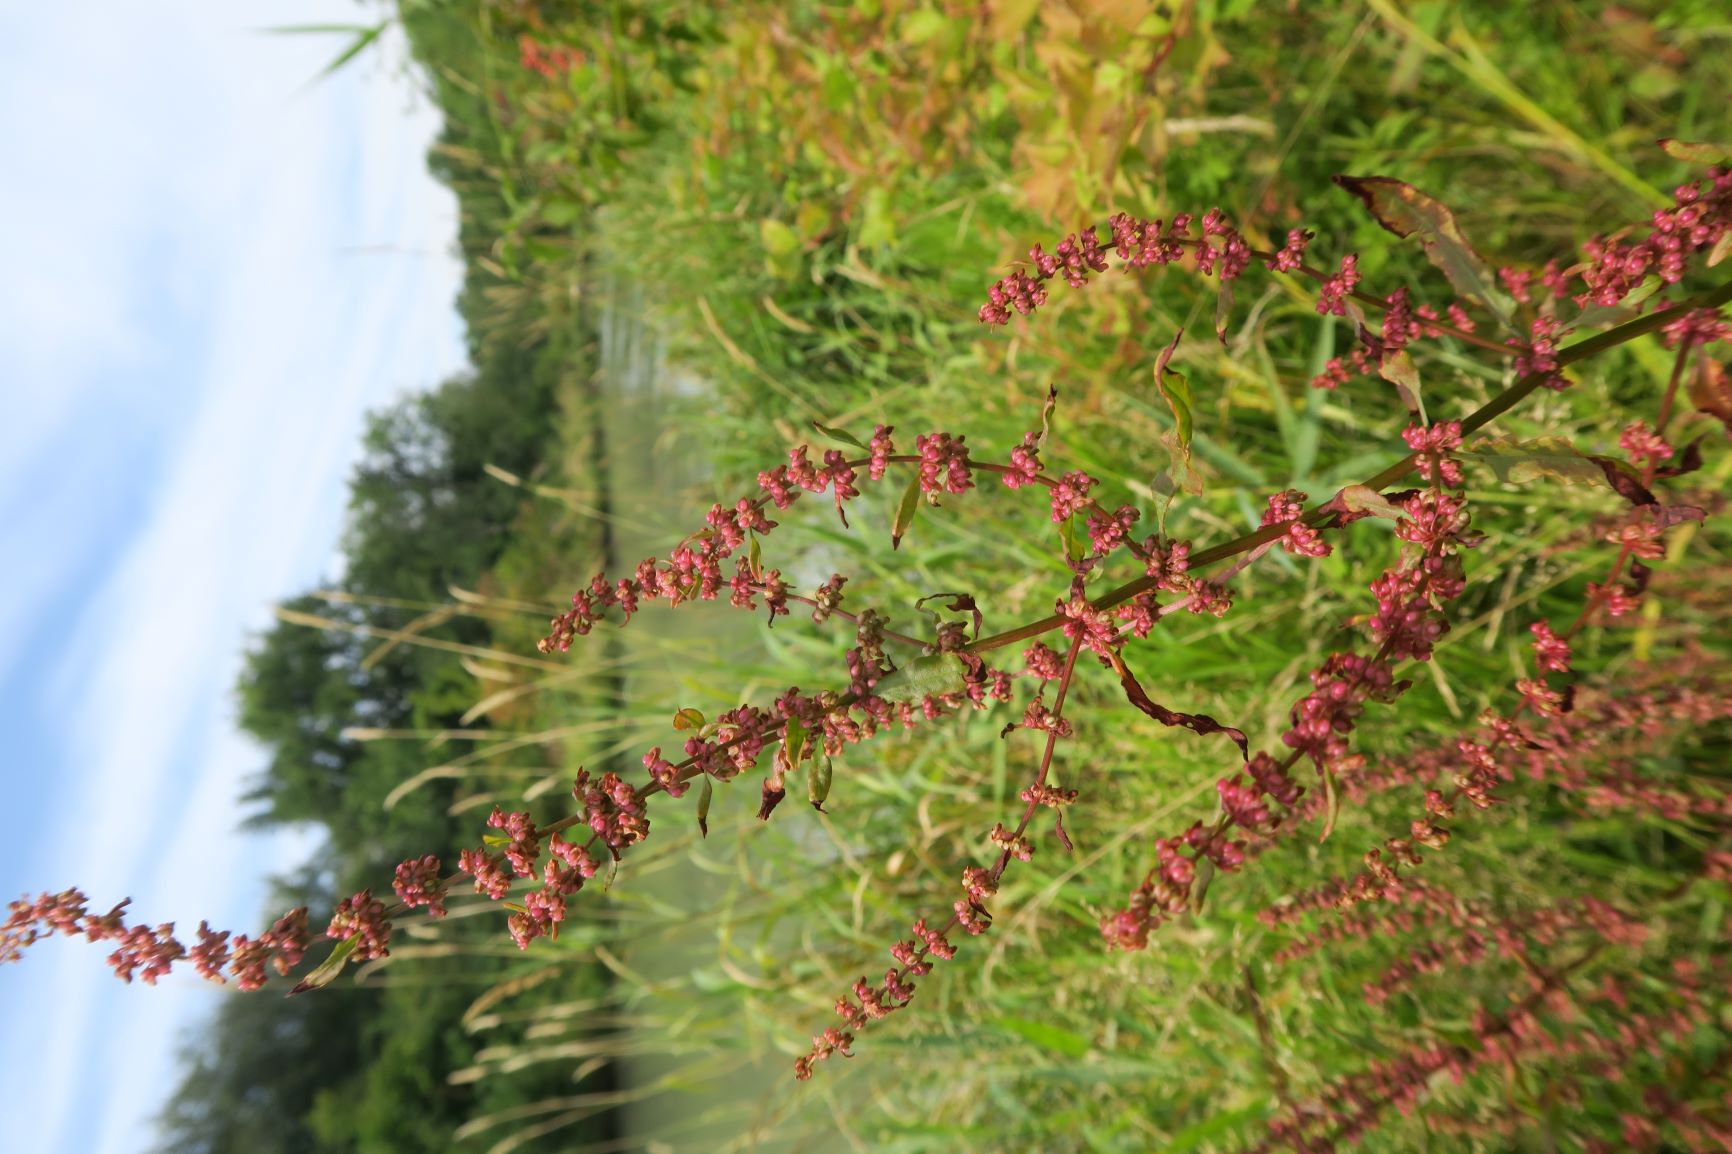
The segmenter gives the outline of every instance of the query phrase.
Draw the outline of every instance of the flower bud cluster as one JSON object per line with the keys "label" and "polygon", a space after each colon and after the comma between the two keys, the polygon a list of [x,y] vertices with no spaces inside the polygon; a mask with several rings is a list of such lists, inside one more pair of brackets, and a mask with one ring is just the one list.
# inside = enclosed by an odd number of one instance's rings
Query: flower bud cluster
{"label": "flower bud cluster", "polygon": [[1330,554],[1331,547],[1316,530],[1302,521],[1305,503],[1309,500],[1308,494],[1294,489],[1287,489],[1270,496],[1260,522],[1261,527],[1284,525],[1286,530],[1281,540],[1283,550],[1295,555],[1310,557],[1322,557]]}
{"label": "flower bud cluster", "polygon": [[[1109,219],[1110,249],[1130,271],[1177,262],[1188,248],[1194,252],[1197,272],[1229,282],[1240,278],[1255,254],[1244,237],[1217,207],[1209,209],[1201,220],[1202,236],[1191,236],[1192,215],[1178,213],[1169,224],[1120,213]],[[1107,271],[1107,250],[1093,227],[1068,235],[1050,255],[1038,244],[1028,252],[1033,274],[1017,270],[990,286],[978,316],[983,325],[1007,325],[1013,313],[1027,316],[1047,302],[1046,282],[1061,277],[1072,289],[1085,286],[1091,274]],[[1302,254],[1312,235],[1302,230],[1291,230],[1282,249],[1265,260],[1267,267],[1288,272],[1302,266]]]}
{"label": "flower bud cluster", "polygon": [[1688,256],[1713,248],[1732,226],[1732,171],[1716,166],[1708,171],[1706,185],[1697,180],[1675,188],[1671,207],[1655,211],[1648,235],[1632,242],[1597,237],[1582,246],[1588,263],[1579,274],[1587,290],[1575,298],[1577,305],[1617,306],[1652,273],[1669,285],[1681,281]]}
{"label": "flower bud cluster", "polygon": [[255,938],[215,931],[201,921],[198,944],[189,949],[175,937],[172,922],[156,926],[128,925],[124,916],[131,899],[124,900],[102,915],[92,914],[87,909],[88,898],[76,888],[54,894],[42,893],[33,901],[25,897],[10,903],[8,917],[0,926],[0,964],[19,960],[24,949],[43,938],[55,935],[83,937],[92,942],[111,941],[117,946],[107,960],[119,978],[130,983],[135,976],[151,986],[178,962],[190,960],[201,977],[222,984],[224,968],[242,990],[253,990],[265,984],[267,965],[284,976],[300,963],[311,941],[306,907],[300,907],[285,914],[269,930]]}

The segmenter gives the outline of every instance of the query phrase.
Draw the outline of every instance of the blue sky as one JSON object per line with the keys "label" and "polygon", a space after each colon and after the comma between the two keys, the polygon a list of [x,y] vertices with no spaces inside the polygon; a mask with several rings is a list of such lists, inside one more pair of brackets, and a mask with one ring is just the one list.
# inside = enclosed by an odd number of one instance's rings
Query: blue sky
{"label": "blue sky", "polygon": [[[0,900],[78,884],[100,908],[129,895],[139,919],[259,931],[266,877],[306,857],[312,846],[292,836],[240,836],[238,795],[265,755],[235,730],[231,689],[247,637],[269,625],[271,605],[335,573],[345,494],[366,411],[462,370],[455,202],[424,170],[437,120],[394,39],[327,81],[312,83],[341,41],[261,33],[266,26],[366,20],[373,11],[341,0],[167,0],[149,5],[68,0],[0,12],[0,218],[9,226],[0,261],[0,681]],[[5,1147],[47,1154],[127,1154],[149,1146],[148,1119],[172,1085],[174,1050],[223,994],[186,974],[152,988],[119,984],[90,944],[46,942],[0,973],[0,1105]]]}

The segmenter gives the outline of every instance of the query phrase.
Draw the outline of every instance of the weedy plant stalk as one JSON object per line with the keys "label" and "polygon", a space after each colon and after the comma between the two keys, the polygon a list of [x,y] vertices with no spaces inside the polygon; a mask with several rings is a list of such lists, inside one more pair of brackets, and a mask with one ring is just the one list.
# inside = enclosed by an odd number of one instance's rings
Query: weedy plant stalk
{"label": "weedy plant stalk", "polygon": [[[1440,305],[1366,290],[1353,252],[1322,268],[1309,263],[1314,235],[1293,228],[1278,249],[1261,250],[1218,210],[1159,221],[1122,214],[1043,249],[989,288],[979,320],[1000,327],[1041,310],[1059,281],[1076,290],[1116,266],[1131,274],[1173,264],[1219,283],[1213,335],[1224,343],[1234,317],[1234,284],[1254,269],[1315,284],[1316,312],[1349,320],[1358,344],[1311,381],[1317,389],[1396,389],[1410,414],[1396,461],[1320,500],[1292,488],[1269,494],[1258,529],[1211,545],[1140,530],[1150,509],[1104,500],[1096,477],[1048,461],[1054,392],[1020,442],[996,458],[945,429],[900,439],[888,424],[863,437],[819,426],[840,448],[797,447],[733,505],[715,504],[694,534],[625,574],[595,576],[551,624],[541,652],[563,653],[605,621],[626,625],[649,605],[721,600],[774,621],[795,611],[852,630],[854,642],[832,688],[739,705],[710,720],[691,709],[676,713],[679,748],[645,750],[641,780],[577,770],[571,813],[547,825],[496,807],[481,843],[460,853],[454,873],[433,855],[402,862],[393,881],[394,905],[366,890],[341,902],[323,931],[336,947],[292,987],[298,993],[331,983],[346,964],[389,954],[393,921],[419,908],[436,919],[461,885],[508,907],[507,930],[520,949],[557,932],[583,886],[651,836],[652,799],[696,793],[696,823],[705,828],[713,786],[761,770],[759,818],[769,820],[797,782],[818,810],[831,798],[835,757],[877,735],[1004,702],[1034,739],[1019,808],[980,834],[992,850],[960,868],[959,891],[892,945],[883,978],[854,981],[793,1071],[804,1080],[875,1021],[911,1005],[922,980],[967,937],[988,933],[1003,876],[1046,840],[1068,853],[1086,780],[1055,778],[1055,750],[1075,733],[1071,691],[1083,666],[1107,669],[1137,713],[1222,747],[1215,810],[1152,840],[1141,875],[1125,878],[1123,906],[1099,913],[1103,947],[1140,951],[1166,922],[1200,908],[1206,890],[1300,829],[1330,838],[1341,807],[1398,788],[1414,794],[1412,822],[1367,851],[1352,876],[1321,879],[1264,912],[1265,924],[1295,930],[1273,965],[1356,939],[1395,934],[1415,942],[1411,954],[1365,987],[1373,1006],[1428,974],[1511,958],[1523,968],[1526,992],[1478,1011],[1466,1035],[1428,1040],[1340,1079],[1313,1101],[1283,1100],[1260,1147],[1319,1150],[1350,1142],[1426,1093],[1435,1075],[1545,1059],[1568,1071],[1612,1070],[1646,1047],[1671,1046],[1722,1011],[1726,973],[1680,965],[1667,992],[1607,974],[1588,985],[1596,956],[1644,937],[1641,913],[1591,895],[1512,919],[1426,882],[1421,866],[1524,776],[1572,793],[1600,812],[1648,812],[1706,823],[1721,839],[1680,887],[1732,879],[1732,795],[1649,782],[1620,744],[1732,717],[1727,683],[1704,675],[1611,693],[1578,679],[1572,652],[1588,632],[1640,609],[1651,570],[1680,529],[1719,511],[1667,493],[1704,466],[1704,436],[1680,445],[1667,437],[1686,402],[1732,427],[1732,390],[1709,349],[1731,337],[1732,280],[1713,285],[1711,271],[1732,249],[1732,171],[1712,166],[1640,229],[1586,243],[1578,257],[1536,269],[1490,268],[1467,243],[1449,210],[1410,186],[1387,178],[1337,178],[1391,232],[1416,240],[1456,294]],[[1481,534],[1465,487],[1475,434],[1536,393],[1572,388],[1571,367],[1650,334],[1671,350],[1672,372],[1651,413],[1630,416],[1615,457],[1550,446],[1619,495],[1619,513],[1587,528],[1607,545],[1604,568],[1571,620],[1531,620],[1530,666],[1510,687],[1507,705],[1437,746],[1374,765],[1352,742],[1367,708],[1397,704],[1450,626]],[[763,558],[780,510],[826,494],[844,525],[863,484],[901,485],[888,544],[896,550],[919,512],[987,487],[1044,500],[1071,544],[1052,614],[988,636],[974,595],[946,592],[915,604],[931,627],[898,630],[878,607],[850,605],[843,574],[800,592]],[[1403,546],[1399,561],[1374,579],[1360,645],[1342,645],[1317,663],[1274,748],[1253,750],[1243,725],[1155,699],[1133,671],[1138,644],[1174,614],[1221,617],[1234,610],[1237,576],[1277,548],[1303,563],[1339,549],[1345,525],[1380,517]],[[195,944],[126,918],[126,901],[98,916],[75,889],[14,902],[0,941],[0,961],[53,932],[111,942],[118,976],[153,983],[177,963],[250,990],[295,970],[311,944],[307,909],[293,910],[256,938],[199,927]],[[1505,388],[1461,420],[1428,420],[1420,401],[1412,351],[1433,344],[1508,364]],[[1658,1088],[1624,1127],[1628,1143],[1651,1149],[1663,1135],[1727,1144],[1732,1124]],[[1157,357],[1154,382],[1174,413],[1172,478],[1182,485],[1194,418],[1191,383],[1171,367],[1182,333]],[[1676,158],[1726,161],[1705,146],[1665,143]]]}

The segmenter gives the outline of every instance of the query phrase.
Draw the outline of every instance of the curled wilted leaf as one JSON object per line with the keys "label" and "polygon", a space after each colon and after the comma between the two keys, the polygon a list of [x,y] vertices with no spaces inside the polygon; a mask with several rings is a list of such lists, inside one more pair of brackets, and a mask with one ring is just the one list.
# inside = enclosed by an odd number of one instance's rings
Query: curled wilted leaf
{"label": "curled wilted leaf", "polygon": [[1669,478],[1685,475],[1699,470],[1703,463],[1701,444],[1705,436],[1698,436],[1687,444],[1679,453],[1677,463],[1660,468],[1656,472],[1656,477]]}
{"label": "curled wilted leaf", "polygon": [[759,820],[768,820],[774,810],[786,796],[786,791],[776,779],[768,778],[762,783],[760,808],[757,815]]}
{"label": "curled wilted leaf", "polygon": [[1604,456],[1589,456],[1589,460],[1600,468],[1608,485],[1632,504],[1639,506],[1653,505],[1657,503],[1656,498],[1629,469],[1625,463]]}
{"label": "curled wilted leaf", "polygon": [[1248,761],[1248,740],[1242,730],[1223,725],[1207,715],[1176,712],[1158,704],[1149,697],[1119,654],[1113,653],[1109,656],[1113,667],[1119,676],[1128,700],[1142,712],[1166,726],[1185,727],[1200,735],[1219,733],[1227,735],[1240,749],[1242,757]]}
{"label": "curled wilted leaf", "polygon": [[1041,431],[1036,443],[1037,450],[1044,448],[1050,434],[1051,424],[1051,419],[1055,410],[1058,393],[1056,386],[1049,385],[1048,393],[1043,405],[1040,418]]}
{"label": "curled wilted leaf", "polygon": [[1157,388],[1173,412],[1178,442],[1184,461],[1189,462],[1193,432],[1192,394],[1187,380],[1183,375],[1169,369],[1168,364],[1182,338],[1183,329],[1179,329],[1171,342],[1158,356],[1154,374]]}
{"label": "curled wilted leaf", "polygon": [[948,598],[944,608],[951,613],[967,613],[971,614],[974,637],[979,637],[983,624],[983,616],[974,598],[968,593],[941,592],[927,595],[916,600],[915,607],[934,614],[935,621],[938,617],[934,611],[925,608],[925,602]]}

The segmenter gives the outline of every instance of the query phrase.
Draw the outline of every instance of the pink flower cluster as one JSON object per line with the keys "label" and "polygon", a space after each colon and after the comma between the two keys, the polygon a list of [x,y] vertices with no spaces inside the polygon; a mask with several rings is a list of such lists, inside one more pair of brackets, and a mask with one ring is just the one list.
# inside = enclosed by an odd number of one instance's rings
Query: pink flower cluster
{"label": "pink flower cluster", "polygon": [[[1194,253],[1197,270],[1204,276],[1215,275],[1226,283],[1241,277],[1255,254],[1246,240],[1218,208],[1211,208],[1201,217],[1202,236],[1190,236],[1191,214],[1177,214],[1169,224],[1120,213],[1109,219],[1110,249],[1129,270],[1177,262],[1187,249]],[[1038,244],[1028,252],[1034,275],[1017,270],[990,286],[978,314],[982,324],[1007,325],[1012,314],[1029,315],[1048,301],[1045,282],[1061,277],[1071,288],[1083,288],[1092,273],[1106,272],[1108,250],[1093,227],[1065,237],[1050,255]],[[1312,234],[1292,229],[1282,250],[1270,255],[1265,263],[1277,272],[1302,268],[1302,256]]]}
{"label": "pink flower cluster", "polygon": [[1260,521],[1260,527],[1284,525],[1285,531],[1281,539],[1282,548],[1291,554],[1315,558],[1329,555],[1331,548],[1318,531],[1301,520],[1309,494],[1289,488],[1268,497],[1267,507]]}
{"label": "pink flower cluster", "polygon": [[1582,246],[1589,263],[1580,273],[1587,290],[1575,299],[1579,305],[1617,306],[1651,274],[1670,285],[1682,280],[1688,256],[1711,249],[1732,226],[1732,171],[1718,167],[1710,169],[1705,182],[1693,181],[1674,189],[1672,206],[1653,213],[1651,230],[1641,239],[1629,242],[1598,237]]}
{"label": "pink flower cluster", "polygon": [[84,937],[91,941],[114,941],[116,948],[107,959],[118,977],[130,984],[134,976],[151,986],[182,960],[191,961],[201,976],[221,984],[225,967],[243,991],[263,986],[268,965],[284,976],[299,964],[309,945],[308,910],[302,906],[280,917],[270,930],[256,938],[214,931],[201,921],[198,944],[189,949],[174,937],[172,922],[153,927],[127,924],[124,915],[130,899],[122,901],[104,915],[88,913],[86,896],[75,888],[56,894],[41,893],[34,901],[23,899],[10,903],[9,916],[0,927],[0,963],[19,961],[23,950],[35,942],[53,934]]}

